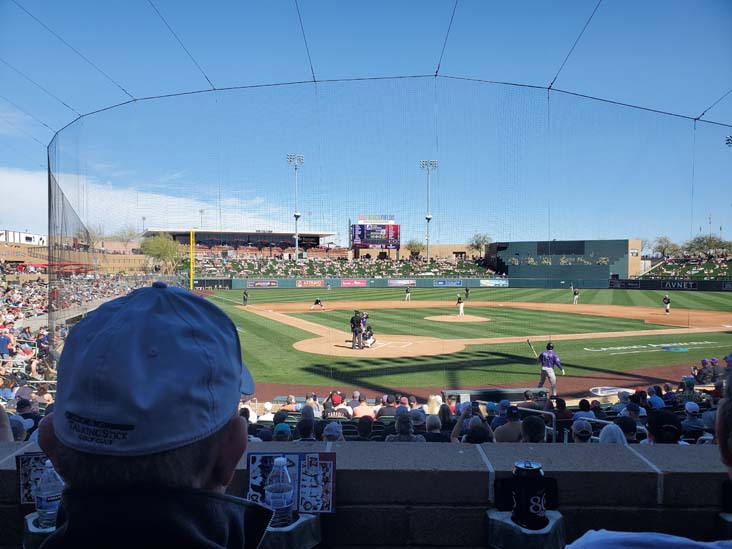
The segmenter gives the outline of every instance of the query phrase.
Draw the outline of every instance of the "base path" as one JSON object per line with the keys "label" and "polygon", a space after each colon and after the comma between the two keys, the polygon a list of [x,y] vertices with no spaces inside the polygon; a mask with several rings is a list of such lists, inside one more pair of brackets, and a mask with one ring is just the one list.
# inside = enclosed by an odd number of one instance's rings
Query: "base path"
{"label": "base path", "polygon": [[[600,305],[580,305],[524,302],[471,302],[465,307],[504,307],[642,320],[649,323],[669,325],[668,329],[568,334],[528,334],[520,336],[461,339],[446,339],[425,336],[376,334],[376,344],[370,349],[351,349],[351,333],[291,316],[285,313],[299,313],[320,314],[320,310],[310,311],[310,305],[305,303],[287,303],[265,304],[240,308],[270,319],[311,333],[319,337],[298,341],[293,346],[296,350],[314,354],[344,357],[396,358],[401,357],[432,356],[460,352],[468,345],[483,344],[516,343],[524,342],[527,336],[539,340],[566,340],[616,338],[635,336],[669,335],[729,331],[732,324],[732,313],[678,309],[667,315],[659,308]],[[422,308],[439,308],[454,309],[454,304],[446,301],[345,301],[326,303],[327,310],[364,310]],[[441,315],[430,319],[454,318],[450,322],[475,322],[476,320],[459,320],[456,315]]]}

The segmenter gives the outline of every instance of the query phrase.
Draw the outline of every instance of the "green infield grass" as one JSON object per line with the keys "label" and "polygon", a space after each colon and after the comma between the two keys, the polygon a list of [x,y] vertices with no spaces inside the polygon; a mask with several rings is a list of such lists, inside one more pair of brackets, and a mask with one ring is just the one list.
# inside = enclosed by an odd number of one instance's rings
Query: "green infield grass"
{"label": "green infield grass", "polygon": [[[538,311],[505,307],[472,307],[468,305],[465,309],[465,314],[489,319],[489,322],[441,322],[425,319],[425,317],[448,315],[456,315],[456,309],[434,308],[382,309],[368,309],[369,321],[378,339],[378,334],[411,335],[456,339],[514,336],[530,336],[540,334],[563,334],[626,331],[656,329],[667,329],[668,326],[648,324],[640,320],[544,311]],[[350,333],[350,319],[353,313],[349,310],[316,311],[309,313],[287,313],[290,315]]]}
{"label": "green infield grass", "polygon": [[[258,382],[333,386],[350,384],[373,389],[377,392],[396,387],[461,387],[515,383],[534,384],[538,376],[536,365],[525,343],[470,345],[460,352],[447,355],[383,359],[369,358],[367,349],[357,360],[295,351],[293,344],[297,341],[317,336],[310,333],[255,314],[234,306],[233,296],[240,297],[241,291],[220,292],[213,300],[229,314],[239,330],[243,349],[243,357]],[[571,376],[598,376],[602,373],[624,371],[671,364],[696,363],[704,356],[722,356],[732,350],[732,332],[706,334],[637,336],[557,342],[557,351]],[[665,351],[658,347],[634,347],[680,343],[689,352],[681,353]],[[266,290],[251,296],[261,303],[278,295],[279,291]],[[342,290],[350,300],[367,299],[360,291]],[[309,320],[319,317],[325,322],[330,318],[330,312],[303,315]],[[292,290],[291,297],[299,296],[298,302],[312,299],[304,296],[309,290]],[[492,321],[474,325],[481,329],[494,330]],[[598,317],[598,321],[631,322],[626,320]],[[495,314],[493,308],[484,310],[489,317]],[[394,299],[393,291],[387,291],[386,299]],[[448,310],[435,308],[436,314],[445,314]],[[529,327],[542,328],[541,324],[528,323]],[[543,346],[544,341],[536,341],[537,349]],[[600,350],[610,348],[633,347],[629,349]],[[516,310],[517,314],[538,312]],[[462,330],[471,324],[457,324]],[[451,325],[443,324],[438,327],[445,330]],[[334,295],[342,291],[330,290]],[[499,328],[503,322],[494,322]],[[365,290],[369,294],[378,290]],[[368,300],[376,300],[370,294]],[[336,315],[336,321],[344,328]]]}
{"label": "green infield grass", "polygon": [[[249,304],[300,302],[312,302],[316,297],[320,297],[326,305],[331,301],[355,301],[404,300],[405,291],[401,288],[341,288],[329,290],[322,288],[318,289],[249,289]],[[572,303],[572,295],[570,289],[480,288],[470,288],[470,300],[475,301],[531,302],[554,303]],[[581,290],[579,302],[585,304],[658,307],[662,308],[663,291],[639,290],[612,290],[608,289],[592,290]],[[672,309],[677,308],[722,311],[732,311],[732,292],[712,292],[678,291],[669,294],[672,302]],[[464,295],[462,288],[412,288],[411,299],[415,301],[422,300],[441,300],[454,303],[457,295]],[[241,304],[242,290],[218,290],[215,295]]]}

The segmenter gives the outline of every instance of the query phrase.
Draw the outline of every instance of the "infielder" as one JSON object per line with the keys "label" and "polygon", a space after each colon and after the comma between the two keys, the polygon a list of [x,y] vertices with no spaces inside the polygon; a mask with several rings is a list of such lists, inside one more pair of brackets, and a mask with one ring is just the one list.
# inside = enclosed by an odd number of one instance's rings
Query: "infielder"
{"label": "infielder", "polygon": [[466,286],[464,290],[465,296],[465,301],[469,300],[469,295],[470,291],[468,287]]}
{"label": "infielder", "polygon": [[405,301],[411,301],[411,291],[409,287],[406,287],[405,292]]}
{"label": "infielder", "polygon": [[666,315],[670,314],[670,304],[671,302],[668,295],[664,295],[664,297],[662,301],[664,305],[665,313]]}
{"label": "infielder", "polygon": [[458,307],[458,316],[460,317],[464,317],[464,302],[460,294],[457,294],[457,300],[456,304]]}
{"label": "infielder", "polygon": [[243,306],[247,306],[248,304],[249,295],[247,290],[245,290],[244,289],[242,298],[243,302]]}
{"label": "infielder", "polygon": [[539,383],[537,387],[542,388],[547,378],[549,379],[551,385],[552,397],[557,397],[557,389],[556,378],[554,370],[555,366],[560,368],[562,375],[565,375],[565,371],[556,353],[553,350],[555,346],[551,342],[546,345],[546,350],[541,353],[538,358],[538,361],[541,366],[541,375]]}
{"label": "infielder", "polygon": [[321,310],[325,310],[323,309],[325,308],[320,298],[318,297],[316,297],[314,302],[312,306],[311,304],[310,310],[311,310],[317,306],[320,306]]}
{"label": "infielder", "polygon": [[575,306],[578,302],[579,295],[580,293],[578,289],[574,287],[573,292],[573,303]]}

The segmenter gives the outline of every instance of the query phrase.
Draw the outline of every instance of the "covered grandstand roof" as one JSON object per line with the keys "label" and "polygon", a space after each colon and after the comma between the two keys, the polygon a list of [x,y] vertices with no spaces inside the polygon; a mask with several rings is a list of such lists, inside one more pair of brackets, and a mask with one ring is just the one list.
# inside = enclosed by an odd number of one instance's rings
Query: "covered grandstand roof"
{"label": "covered grandstand roof", "polygon": [[[295,231],[275,231],[253,230],[225,230],[221,231],[215,230],[201,229],[203,230],[195,230],[196,233],[217,234],[237,234],[254,235],[258,234],[263,235],[281,235],[285,237],[292,237]],[[169,234],[173,235],[180,234],[188,234],[191,229],[165,229],[149,228],[143,233],[143,237],[149,237],[158,234]],[[298,231],[300,237],[313,237],[324,238],[337,235],[337,232],[324,232]]]}

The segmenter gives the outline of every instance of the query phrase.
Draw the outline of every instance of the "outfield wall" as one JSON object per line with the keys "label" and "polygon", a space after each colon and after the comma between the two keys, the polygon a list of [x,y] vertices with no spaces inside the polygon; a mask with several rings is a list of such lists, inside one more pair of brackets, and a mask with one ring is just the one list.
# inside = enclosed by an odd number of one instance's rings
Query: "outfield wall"
{"label": "outfield wall", "polygon": [[193,286],[199,289],[212,288],[242,290],[247,289],[322,289],[327,291],[328,287],[333,288],[454,288],[458,289],[471,288],[509,288],[570,289],[574,287],[581,289],[630,289],[676,291],[732,291],[732,281],[660,280],[616,279],[589,279],[571,280],[536,278],[415,278],[312,279],[286,279],[270,278],[262,279],[196,278]]}
{"label": "outfield wall", "polygon": [[573,285],[578,288],[591,289],[608,289],[608,279],[575,280],[516,278],[399,278],[321,279],[292,279],[266,278],[260,279],[198,278],[194,280],[194,289],[212,288],[241,290],[248,289],[322,289],[327,291],[328,286],[333,289],[340,288],[453,288],[457,289],[472,288],[508,288],[569,289]]}
{"label": "outfield wall", "polygon": [[625,279],[609,280],[609,288],[614,289],[630,289],[651,290],[674,291],[732,291],[732,281],[718,280],[686,280],[682,279],[672,280],[657,280],[635,279],[631,280]]}

